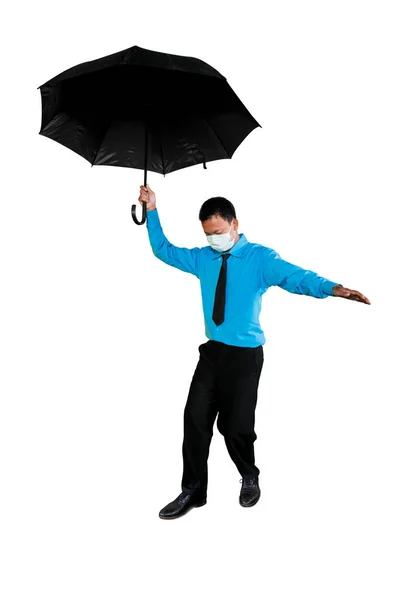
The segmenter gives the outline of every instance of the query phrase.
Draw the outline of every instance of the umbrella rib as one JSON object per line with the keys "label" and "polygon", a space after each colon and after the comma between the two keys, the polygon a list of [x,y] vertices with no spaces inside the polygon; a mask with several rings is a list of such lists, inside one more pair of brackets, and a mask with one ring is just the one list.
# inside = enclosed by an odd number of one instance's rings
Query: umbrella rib
{"label": "umbrella rib", "polygon": [[232,157],[227,150],[221,139],[214,128],[210,122],[207,117],[204,117],[205,120],[223,148],[227,154],[229,158],[233,158]]}
{"label": "umbrella rib", "polygon": [[101,147],[102,143],[106,136],[107,132],[110,127],[110,123],[108,123],[108,126],[107,126],[101,139],[99,145],[97,149],[92,163],[91,162],[92,166],[93,166],[96,159],[99,151]]}

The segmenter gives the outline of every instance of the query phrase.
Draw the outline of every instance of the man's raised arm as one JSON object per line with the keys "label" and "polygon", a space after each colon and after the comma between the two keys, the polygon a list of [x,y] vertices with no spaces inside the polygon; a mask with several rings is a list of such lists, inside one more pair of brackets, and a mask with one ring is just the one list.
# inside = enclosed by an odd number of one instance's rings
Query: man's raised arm
{"label": "man's raised arm", "polygon": [[159,259],[169,265],[199,277],[199,260],[200,248],[194,248],[190,249],[175,246],[169,242],[163,232],[156,204],[156,196],[148,184],[147,187],[140,186],[140,194],[138,200],[143,207],[143,202],[147,202],[147,217],[146,222],[149,238],[153,253]]}

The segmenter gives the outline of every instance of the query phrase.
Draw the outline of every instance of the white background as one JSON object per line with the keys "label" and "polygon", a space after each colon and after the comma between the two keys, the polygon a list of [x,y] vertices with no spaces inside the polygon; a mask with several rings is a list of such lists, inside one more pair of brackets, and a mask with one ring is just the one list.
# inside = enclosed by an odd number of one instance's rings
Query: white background
{"label": "white background", "polygon": [[[2,27],[1,323],[1,531],[3,599],[80,600],[266,597],[271,600],[399,599],[399,327],[398,212],[399,196],[399,23],[395,1],[205,2],[78,2],[60,10],[54,3],[40,1],[8,8]],[[260,469],[261,500],[251,510],[239,506],[240,477],[216,428],[210,449],[208,504],[174,521],[161,521],[157,512],[179,494],[182,470],[183,411],[201,343],[206,342],[198,279],[158,261],[151,252],[146,226],[134,225],[130,214],[143,181],[143,172],[131,169],[96,167],[58,143],[39,135],[41,117],[40,85],[70,66],[134,46],[201,58],[221,72],[259,123],[231,158],[182,170],[164,177],[149,172],[164,232],[173,244],[190,248],[207,244],[197,212],[208,197],[221,194],[234,202],[241,232],[251,241],[274,248],[284,258],[367,295],[371,306],[333,297],[322,300],[271,288],[263,298],[261,322],[267,338],[256,413],[256,463]]]}

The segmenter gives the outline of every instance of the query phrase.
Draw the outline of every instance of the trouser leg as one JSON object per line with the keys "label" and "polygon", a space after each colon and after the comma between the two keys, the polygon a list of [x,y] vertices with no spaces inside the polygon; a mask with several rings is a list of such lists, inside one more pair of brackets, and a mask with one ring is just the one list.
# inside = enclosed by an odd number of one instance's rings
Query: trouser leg
{"label": "trouser leg", "polygon": [[216,368],[212,348],[206,343],[199,346],[199,360],[192,379],[184,412],[184,435],[182,447],[183,462],[182,491],[189,493],[198,492],[202,495],[206,493],[208,481],[208,473],[207,464],[211,440],[213,433],[213,427],[217,412],[217,401],[218,393],[216,385]]}
{"label": "trouser leg", "polygon": [[230,346],[225,351],[224,368],[220,368],[220,384],[223,391],[220,400],[217,427],[224,437],[227,449],[240,474],[258,476],[260,471],[255,464],[254,442],[257,438],[255,430],[255,411],[257,403],[258,386],[264,359],[262,346],[255,348],[239,348]]}

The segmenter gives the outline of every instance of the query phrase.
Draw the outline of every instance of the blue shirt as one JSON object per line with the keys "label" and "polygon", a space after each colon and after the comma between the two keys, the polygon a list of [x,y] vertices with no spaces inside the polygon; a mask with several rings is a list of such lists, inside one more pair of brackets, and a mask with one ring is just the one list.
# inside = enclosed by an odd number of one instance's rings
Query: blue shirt
{"label": "blue shirt", "polygon": [[147,212],[147,229],[152,250],[155,256],[169,265],[196,276],[200,281],[206,338],[230,345],[245,347],[256,347],[265,343],[265,337],[259,322],[259,316],[262,304],[262,296],[270,286],[278,286],[292,293],[307,295],[317,298],[324,298],[333,294],[332,287],[339,284],[324,278],[312,271],[307,270],[283,260],[276,251],[260,244],[249,242],[242,232],[239,240],[227,253],[231,254],[227,264],[226,296],[224,322],[217,327],[212,318],[216,288],[222,261],[222,253],[213,249],[210,245],[188,249],[171,244],[163,233],[157,208]]}

